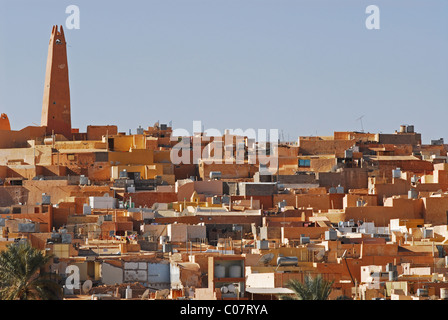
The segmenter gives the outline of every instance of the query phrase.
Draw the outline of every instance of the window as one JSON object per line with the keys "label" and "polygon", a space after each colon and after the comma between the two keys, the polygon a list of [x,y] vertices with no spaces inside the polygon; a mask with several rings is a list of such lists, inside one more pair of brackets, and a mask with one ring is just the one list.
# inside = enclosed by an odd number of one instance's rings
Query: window
{"label": "window", "polygon": [[299,167],[310,167],[310,160],[308,159],[299,159]]}
{"label": "window", "polygon": [[19,207],[13,207],[12,209],[12,213],[15,214],[20,214],[21,212],[21,208]]}

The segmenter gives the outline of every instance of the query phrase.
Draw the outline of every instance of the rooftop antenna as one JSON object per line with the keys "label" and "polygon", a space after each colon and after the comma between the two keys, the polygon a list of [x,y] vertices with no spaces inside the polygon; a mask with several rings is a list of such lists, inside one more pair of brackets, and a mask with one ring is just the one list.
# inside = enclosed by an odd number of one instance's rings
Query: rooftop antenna
{"label": "rooftop antenna", "polygon": [[356,119],[358,121],[359,120],[361,124],[361,132],[364,132],[362,120],[362,118],[365,116],[363,115]]}

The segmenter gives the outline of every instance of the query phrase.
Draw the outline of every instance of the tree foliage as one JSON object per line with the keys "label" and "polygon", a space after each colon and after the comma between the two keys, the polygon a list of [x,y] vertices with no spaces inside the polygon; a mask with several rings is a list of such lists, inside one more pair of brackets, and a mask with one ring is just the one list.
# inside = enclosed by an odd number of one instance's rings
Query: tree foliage
{"label": "tree foliage", "polygon": [[33,247],[27,242],[19,242],[7,246],[7,250],[0,252],[0,299],[5,300],[57,300],[62,298],[62,289],[53,275],[48,273],[41,273],[40,270],[49,262],[52,257],[51,255],[45,255],[39,250]]}
{"label": "tree foliage", "polygon": [[294,295],[284,295],[280,296],[280,300],[327,300],[332,290],[333,281],[328,281],[323,279],[321,275],[314,276],[306,275],[303,282],[294,279],[288,280],[287,287],[293,291],[294,291]]}

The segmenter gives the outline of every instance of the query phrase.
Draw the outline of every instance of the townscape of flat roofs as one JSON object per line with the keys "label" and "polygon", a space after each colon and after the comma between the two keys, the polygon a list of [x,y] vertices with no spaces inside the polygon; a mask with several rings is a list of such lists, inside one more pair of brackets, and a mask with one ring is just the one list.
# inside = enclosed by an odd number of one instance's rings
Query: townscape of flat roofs
{"label": "townscape of flat roofs", "polygon": [[[293,280],[303,282],[306,276],[321,277],[333,284],[328,299],[447,300],[448,295],[448,146],[441,138],[425,145],[413,125],[400,125],[394,133],[334,132],[333,136],[300,137],[295,141],[281,141],[267,145],[272,150],[264,157],[250,158],[258,144],[251,137],[225,132],[222,136],[206,137],[200,134],[180,138],[173,135],[173,126],[157,122],[146,128],[138,127],[135,133],[119,132],[116,125],[88,125],[85,133],[71,126],[68,67],[65,38],[62,27],[54,26],[50,38],[43,101],[41,125],[12,131],[7,114],[0,116],[0,250],[5,250],[12,243],[28,242],[36,248],[54,255],[46,270],[61,277],[65,299],[103,299],[270,300],[297,295],[288,284]],[[76,266],[80,285],[70,285],[71,266]],[[180,152],[190,161],[178,162],[172,158]],[[199,150],[200,157],[194,158],[194,150]],[[175,149],[181,140],[183,149]]]}

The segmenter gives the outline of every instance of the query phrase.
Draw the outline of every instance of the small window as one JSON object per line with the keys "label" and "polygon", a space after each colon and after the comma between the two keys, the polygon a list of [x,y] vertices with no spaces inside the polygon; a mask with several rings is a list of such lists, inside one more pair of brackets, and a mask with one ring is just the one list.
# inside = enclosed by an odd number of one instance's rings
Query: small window
{"label": "small window", "polygon": [[299,159],[299,167],[310,167],[310,160],[308,159]]}

